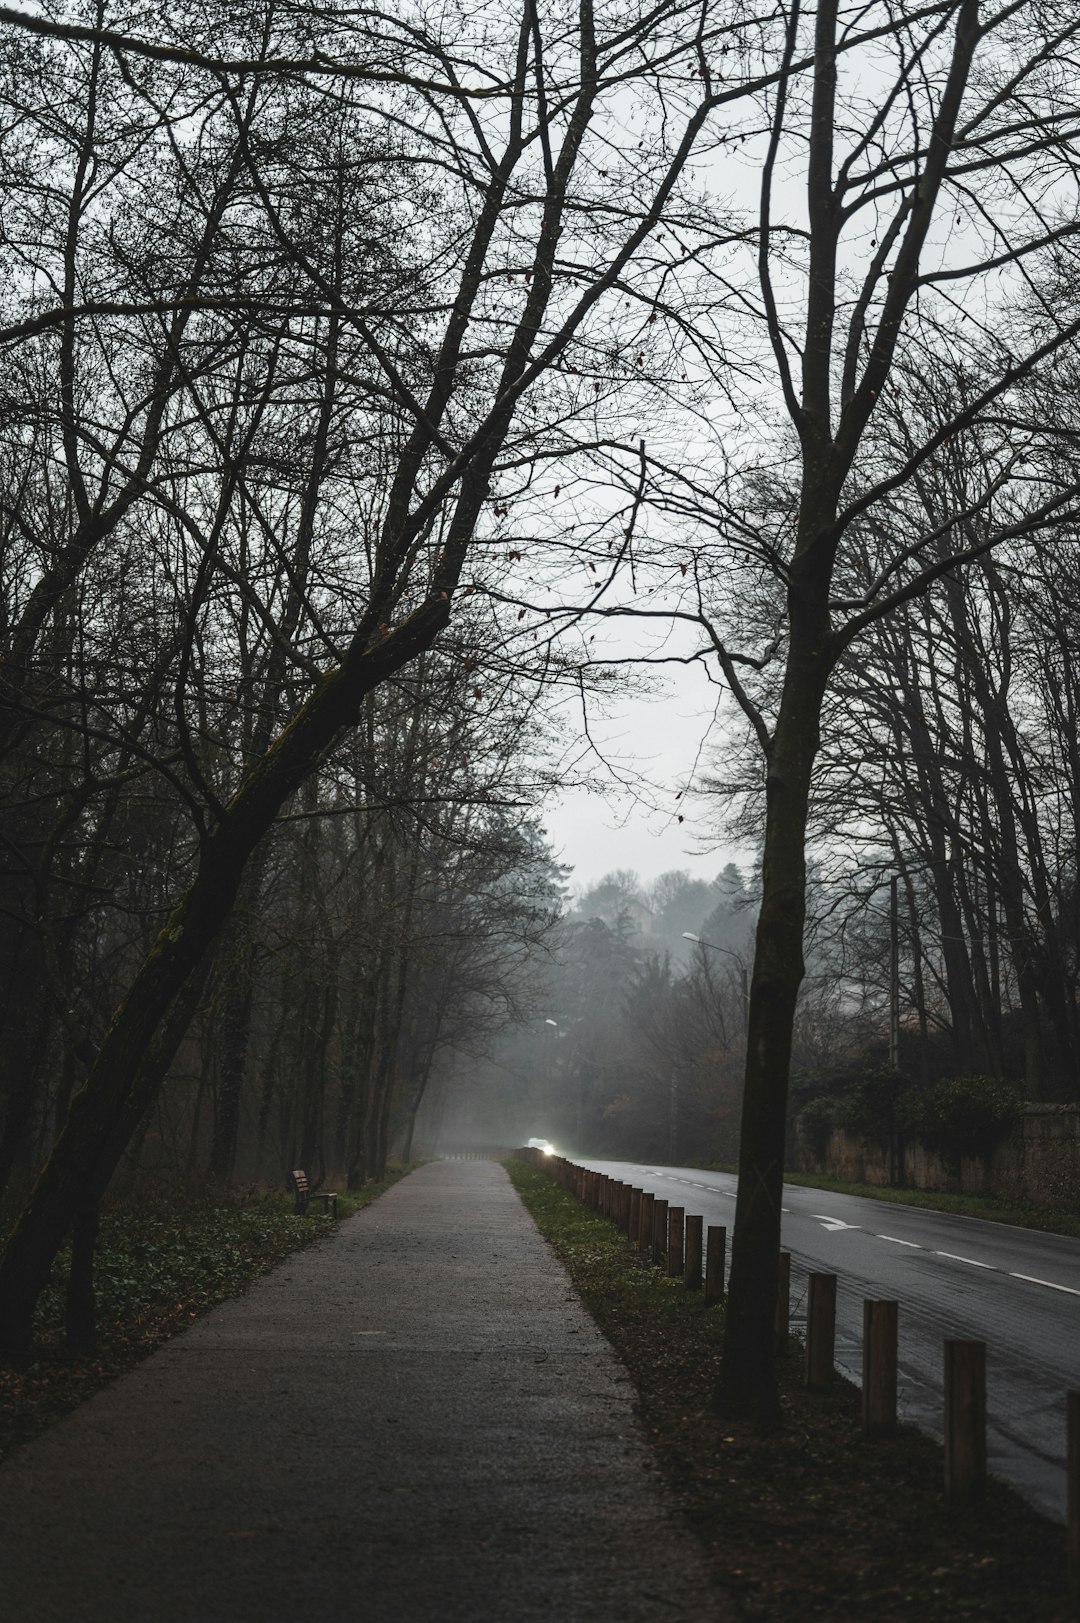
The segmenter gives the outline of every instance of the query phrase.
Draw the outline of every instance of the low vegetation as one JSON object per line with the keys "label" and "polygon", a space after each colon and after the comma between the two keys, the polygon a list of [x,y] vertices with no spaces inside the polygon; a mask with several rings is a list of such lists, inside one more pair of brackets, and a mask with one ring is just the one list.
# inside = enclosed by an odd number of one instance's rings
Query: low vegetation
{"label": "low vegetation", "polygon": [[839,1378],[829,1396],[808,1395],[803,1385],[800,1349],[794,1342],[780,1365],[785,1424],[770,1436],[712,1413],[709,1402],[718,1372],[723,1313],[640,1259],[613,1224],[582,1206],[534,1167],[515,1161],[507,1168],[528,1208],[635,1382],[640,1416],[670,1483],[724,1585],[747,1618],[777,1621],[806,1616],[858,1620],[1025,1619],[1025,1623],[1056,1623],[1067,1618],[1064,1531],[1039,1515],[1002,1483],[991,1482],[986,1503],[978,1512],[955,1512],[944,1507],[941,1449],[908,1426],[891,1441],[869,1443],[860,1431],[857,1390]]}
{"label": "low vegetation", "polygon": [[[64,1305],[69,1255],[61,1252],[39,1305],[33,1361],[0,1366],[0,1457],[32,1437],[218,1303],[236,1294],[288,1255],[324,1235],[332,1221],[321,1214],[294,1216],[292,1196],[257,1188],[242,1193],[132,1200],[103,1209],[94,1271],[99,1324],[97,1352],[91,1357],[76,1356],[65,1349],[63,1338]],[[371,1202],[410,1168],[394,1163],[385,1180],[338,1196],[339,1221]]]}

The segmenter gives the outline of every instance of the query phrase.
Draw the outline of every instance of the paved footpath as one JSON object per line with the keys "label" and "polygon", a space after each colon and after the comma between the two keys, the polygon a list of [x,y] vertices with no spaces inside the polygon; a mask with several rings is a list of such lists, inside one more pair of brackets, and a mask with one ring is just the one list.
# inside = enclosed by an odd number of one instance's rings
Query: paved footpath
{"label": "paved footpath", "polygon": [[499,1165],[482,1162],[431,1163],[195,1325],[0,1467],[0,1618],[37,1623],[265,1623],[296,1617],[356,1623],[507,1623],[519,1620],[718,1620],[732,1615],[669,1502],[633,1413],[633,1389]]}

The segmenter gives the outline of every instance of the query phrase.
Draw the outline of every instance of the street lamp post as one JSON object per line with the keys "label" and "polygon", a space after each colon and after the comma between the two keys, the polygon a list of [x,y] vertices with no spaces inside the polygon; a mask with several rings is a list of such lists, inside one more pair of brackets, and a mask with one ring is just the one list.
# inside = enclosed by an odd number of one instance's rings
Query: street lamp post
{"label": "street lamp post", "polygon": [[701,946],[728,955],[736,961],[739,971],[740,989],[743,1002],[742,1022],[745,1036],[747,1032],[748,994],[747,971],[741,955],[735,951],[707,941],[693,932],[682,932],[682,937]]}

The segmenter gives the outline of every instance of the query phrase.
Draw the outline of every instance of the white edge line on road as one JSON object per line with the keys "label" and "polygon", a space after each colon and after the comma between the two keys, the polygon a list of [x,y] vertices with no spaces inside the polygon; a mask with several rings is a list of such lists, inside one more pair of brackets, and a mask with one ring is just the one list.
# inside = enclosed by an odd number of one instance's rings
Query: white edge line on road
{"label": "white edge line on road", "polygon": [[992,1271],[1000,1271],[993,1265],[987,1264],[983,1262],[938,1250],[936,1250],[931,1253],[949,1260],[954,1260],[965,1264]]}
{"label": "white edge line on road", "polygon": [[1018,1273],[1011,1273],[1009,1277],[1036,1284],[1065,1293],[1080,1296],[1080,1290],[1052,1282]]}
{"label": "white edge line on road", "polygon": [[915,1249],[924,1249],[921,1245],[901,1239],[883,1234],[877,1234],[876,1237],[889,1242]]}

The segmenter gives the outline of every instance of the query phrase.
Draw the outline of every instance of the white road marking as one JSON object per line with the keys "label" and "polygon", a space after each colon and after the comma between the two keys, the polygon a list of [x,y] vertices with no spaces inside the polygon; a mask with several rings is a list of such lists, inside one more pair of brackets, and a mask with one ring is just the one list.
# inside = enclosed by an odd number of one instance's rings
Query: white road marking
{"label": "white road marking", "polygon": [[936,1250],[932,1253],[948,1260],[954,1260],[965,1264],[992,1271],[999,1271],[995,1266],[976,1260],[938,1250]]}
{"label": "white road marking", "polygon": [[924,1249],[921,1245],[917,1243],[882,1234],[878,1234],[874,1236],[888,1242],[915,1249]]}
{"label": "white road marking", "polygon": [[1080,1296],[1080,1290],[1045,1280],[1017,1273],[1011,1273],[1009,1277],[1036,1284],[1065,1293]]}
{"label": "white road marking", "polygon": [[839,1219],[822,1214],[811,1214],[814,1220],[819,1220],[828,1231],[835,1232],[842,1230],[861,1230],[861,1225],[851,1225]]}

